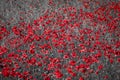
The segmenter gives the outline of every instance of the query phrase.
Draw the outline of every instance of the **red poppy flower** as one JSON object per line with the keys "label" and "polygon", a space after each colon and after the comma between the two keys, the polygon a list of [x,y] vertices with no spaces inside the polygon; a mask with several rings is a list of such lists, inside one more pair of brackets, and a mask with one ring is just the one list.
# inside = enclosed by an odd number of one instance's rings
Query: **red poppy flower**
{"label": "red poppy flower", "polygon": [[31,58],[29,61],[30,64],[35,64],[36,62],[36,58]]}
{"label": "red poppy flower", "polygon": [[15,25],[12,29],[12,30],[15,35],[20,35],[20,30],[18,30],[18,29]]}
{"label": "red poppy flower", "polygon": [[98,66],[98,70],[99,70],[103,69],[103,65],[102,64]]}
{"label": "red poppy flower", "polygon": [[43,79],[46,80],[51,80],[49,76],[47,76]]}
{"label": "red poppy flower", "polygon": [[29,56],[25,53],[23,53],[22,55],[22,59],[23,57],[24,59],[28,57]]}
{"label": "red poppy flower", "polygon": [[40,68],[42,65],[42,63],[41,62],[37,62],[37,64]]}
{"label": "red poppy flower", "polygon": [[84,80],[84,78],[82,77],[80,77],[79,80]]}
{"label": "red poppy flower", "polygon": [[68,63],[73,66],[77,63],[76,62],[72,60]]}
{"label": "red poppy flower", "polygon": [[66,54],[62,57],[65,59],[68,59],[69,57],[70,56]]}
{"label": "red poppy flower", "polygon": [[113,64],[114,60],[115,59],[110,58],[112,59],[109,59],[110,63]]}
{"label": "red poppy flower", "polygon": [[108,75],[106,75],[105,74],[104,79],[108,79]]}
{"label": "red poppy flower", "polygon": [[59,71],[61,70],[56,70],[54,73],[55,77],[58,78],[62,78],[63,74]]}
{"label": "red poppy flower", "polygon": [[0,46],[0,55],[1,55],[7,52],[8,50],[6,47]]}
{"label": "red poppy flower", "polygon": [[120,58],[119,58],[117,60],[120,64]]}
{"label": "red poppy flower", "polygon": [[4,77],[8,77],[10,74],[10,69],[9,68],[6,68],[2,69],[2,74]]}
{"label": "red poppy flower", "polygon": [[78,57],[77,56],[77,55],[74,51],[72,54],[73,59],[74,58]]}
{"label": "red poppy flower", "polygon": [[70,77],[68,77],[64,80],[72,80],[72,78]]}
{"label": "red poppy flower", "polygon": [[74,78],[77,74],[75,72],[71,72],[73,73],[70,73]]}

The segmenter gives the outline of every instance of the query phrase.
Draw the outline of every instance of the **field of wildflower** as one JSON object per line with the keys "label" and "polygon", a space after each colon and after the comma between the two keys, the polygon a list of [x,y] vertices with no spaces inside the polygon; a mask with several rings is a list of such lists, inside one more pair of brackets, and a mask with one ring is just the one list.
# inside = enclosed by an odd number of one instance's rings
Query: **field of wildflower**
{"label": "field of wildflower", "polygon": [[0,80],[120,80],[120,0],[0,0]]}

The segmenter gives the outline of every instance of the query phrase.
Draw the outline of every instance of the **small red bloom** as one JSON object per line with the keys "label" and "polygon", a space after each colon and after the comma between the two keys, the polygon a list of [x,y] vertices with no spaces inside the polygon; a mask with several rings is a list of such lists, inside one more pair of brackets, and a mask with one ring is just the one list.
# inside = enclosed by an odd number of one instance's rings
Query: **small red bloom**
{"label": "small red bloom", "polygon": [[120,64],[120,58],[119,58],[117,60]]}
{"label": "small red bloom", "polygon": [[77,56],[77,55],[74,51],[72,54],[73,59],[74,58],[78,57]]}
{"label": "small red bloom", "polygon": [[98,66],[99,71],[100,70],[103,69],[103,65],[102,64]]}
{"label": "small red bloom", "polygon": [[64,80],[72,80],[72,78],[70,77],[68,77]]}
{"label": "small red bloom", "polygon": [[15,25],[12,29],[12,30],[15,35],[20,35],[20,30],[18,30],[18,29]]}
{"label": "small red bloom", "polygon": [[51,77],[47,76],[43,79],[46,80],[50,80],[50,78]]}
{"label": "small red bloom", "polygon": [[81,64],[77,66],[76,67],[77,71],[78,70],[82,68],[85,68],[85,64]]}
{"label": "small red bloom", "polygon": [[114,59],[109,59],[110,63],[112,64],[114,61]]}
{"label": "small red bloom", "polygon": [[79,80],[84,80],[84,78],[82,77],[80,77]]}
{"label": "small red bloom", "polygon": [[9,70],[11,69],[7,68],[3,68],[5,69],[2,69],[2,74],[4,77],[8,77],[10,75],[10,71]]}
{"label": "small red bloom", "polygon": [[71,67],[67,67],[67,69],[66,69],[68,73],[72,73],[73,71]]}
{"label": "small red bloom", "polygon": [[95,57],[98,58],[102,56],[102,52],[101,54],[100,52],[96,54]]}
{"label": "small red bloom", "polygon": [[0,46],[0,55],[1,55],[7,52],[8,51],[6,47]]}
{"label": "small red bloom", "polygon": [[32,28],[32,26],[30,26],[30,24],[27,26],[28,30],[27,31],[29,36],[31,36],[35,33],[34,32]]}
{"label": "small red bloom", "polygon": [[42,65],[42,63],[41,62],[37,62],[37,64],[40,68]]}
{"label": "small red bloom", "polygon": [[56,77],[57,78],[62,78],[63,74],[59,71],[61,70],[56,70],[54,73],[54,74]]}
{"label": "small red bloom", "polygon": [[71,72],[73,73],[70,73],[74,78],[77,74],[75,72]]}
{"label": "small red bloom", "polygon": [[24,71],[23,74],[24,76],[28,76],[29,74],[29,72],[28,71]]}
{"label": "small red bloom", "polygon": [[66,59],[70,58],[69,57],[69,55],[65,54],[63,58]]}
{"label": "small red bloom", "polygon": [[36,62],[36,58],[31,58],[29,61],[30,64],[35,64]]}
{"label": "small red bloom", "polygon": [[28,57],[29,56],[25,53],[23,53],[22,55],[22,59],[23,57],[24,59]]}
{"label": "small red bloom", "polygon": [[35,52],[34,48],[33,50],[32,48],[30,51],[31,54],[34,54]]}
{"label": "small red bloom", "polygon": [[77,63],[76,62],[72,60],[68,63],[73,66]]}
{"label": "small red bloom", "polygon": [[108,79],[108,75],[106,75],[105,74],[104,79]]}

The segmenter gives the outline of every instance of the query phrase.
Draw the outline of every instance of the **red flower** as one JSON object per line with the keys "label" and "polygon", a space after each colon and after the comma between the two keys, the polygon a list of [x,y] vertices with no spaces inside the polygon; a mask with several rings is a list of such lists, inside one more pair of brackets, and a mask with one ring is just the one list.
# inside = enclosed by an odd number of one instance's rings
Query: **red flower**
{"label": "red flower", "polygon": [[72,78],[70,77],[68,77],[64,80],[72,80]]}
{"label": "red flower", "polygon": [[34,35],[34,37],[33,37],[36,41],[40,41],[40,39],[41,39],[39,35]]}
{"label": "red flower", "polygon": [[63,58],[66,59],[70,58],[69,57],[69,55],[65,54]]}
{"label": "red flower", "polygon": [[32,48],[30,51],[31,54],[34,54],[35,52],[34,48],[33,50]]}
{"label": "red flower", "polygon": [[110,63],[112,64],[114,61],[114,59],[109,59]]}
{"label": "red flower", "polygon": [[31,25],[30,27],[30,23],[27,27],[28,28],[28,32],[27,30],[29,36],[33,35],[34,34],[33,30]]}
{"label": "red flower", "polygon": [[34,24],[35,26],[39,26],[39,20],[34,20]]}
{"label": "red flower", "polygon": [[98,66],[99,71],[100,70],[103,69],[103,65],[102,64]]}
{"label": "red flower", "polygon": [[106,75],[105,74],[104,79],[108,79],[108,75]]}
{"label": "red flower", "polygon": [[76,62],[72,60],[68,63],[73,66],[77,63]]}
{"label": "red flower", "polygon": [[76,76],[76,73],[74,72],[69,73],[74,77]]}
{"label": "red flower", "polygon": [[71,67],[67,67],[67,69],[66,69],[68,73],[71,73],[69,74],[73,73],[73,71]]}
{"label": "red flower", "polygon": [[12,77],[16,77],[17,76],[16,72],[12,70],[10,73],[10,74]]}
{"label": "red flower", "polygon": [[73,59],[74,58],[78,57],[77,56],[77,55],[74,51],[72,54]]}
{"label": "red flower", "polygon": [[19,78],[23,78],[23,77],[22,73],[18,72],[17,75]]}
{"label": "red flower", "polygon": [[5,69],[2,69],[2,74],[4,77],[8,77],[10,75],[10,71],[9,70],[11,69],[7,68],[3,68]]}
{"label": "red flower", "polygon": [[9,35],[9,33],[5,27],[0,27],[0,40],[1,40],[5,37]]}
{"label": "red flower", "polygon": [[42,63],[41,62],[37,62],[37,64],[40,68],[42,65]]}
{"label": "red flower", "polygon": [[78,70],[82,68],[85,68],[85,64],[81,64],[77,66],[76,67],[77,71]]}
{"label": "red flower", "polygon": [[82,77],[80,77],[79,80],[84,80],[84,78]]}
{"label": "red flower", "polygon": [[50,63],[49,65],[48,63],[48,70],[50,70],[54,68],[55,66],[55,64],[54,63]]}
{"label": "red flower", "polygon": [[8,51],[6,47],[4,47],[0,46],[0,55],[1,55],[7,52]]}
{"label": "red flower", "polygon": [[28,57],[29,56],[25,53],[23,53],[22,55],[22,59],[23,57],[24,59]]}
{"label": "red flower", "polygon": [[15,25],[12,29],[12,30],[15,35],[20,35],[20,30],[18,30],[18,29]]}
{"label": "red flower", "polygon": [[56,77],[57,78],[62,78],[63,74],[59,71],[61,70],[56,70],[54,73],[54,74]]}
{"label": "red flower", "polygon": [[28,71],[24,71],[23,74],[24,76],[28,76],[29,74],[29,72]]}
{"label": "red flower", "polygon": [[47,76],[43,79],[46,80],[50,80],[50,78],[51,77]]}
{"label": "red flower", "polygon": [[35,64],[36,62],[36,58],[31,58],[29,61],[30,64]]}
{"label": "red flower", "polygon": [[117,60],[120,64],[120,58],[119,58]]}
{"label": "red flower", "polygon": [[102,52],[101,54],[100,52],[96,54],[95,57],[98,58],[102,56]]}

